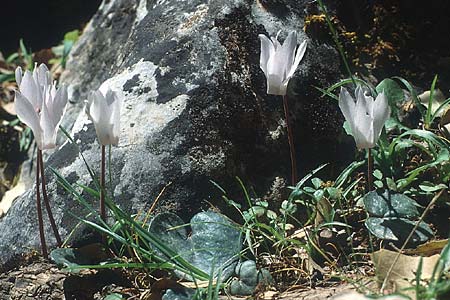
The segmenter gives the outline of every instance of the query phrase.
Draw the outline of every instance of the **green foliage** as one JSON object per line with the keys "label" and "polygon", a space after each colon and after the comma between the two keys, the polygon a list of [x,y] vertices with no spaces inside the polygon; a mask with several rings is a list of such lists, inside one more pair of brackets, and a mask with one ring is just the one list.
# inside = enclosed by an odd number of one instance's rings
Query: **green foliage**
{"label": "green foliage", "polygon": [[49,62],[52,64],[60,64],[64,69],[66,66],[66,64],[68,56],[73,46],[79,38],[80,34],[80,30],[72,30],[74,31],[67,32],[65,35],[61,45],[56,46],[52,48],[52,50],[56,57]]}
{"label": "green foliage", "polygon": [[[372,191],[366,194],[363,198],[365,208],[369,215],[365,222],[366,226],[371,233],[377,237],[384,240],[391,240],[402,244],[407,238],[418,222],[416,220],[420,216],[418,208],[420,207],[416,201],[405,195],[386,190],[382,194]],[[423,243],[434,235],[428,224],[421,221],[410,240],[414,244]]]}
{"label": "green foliage", "polygon": [[450,274],[450,243],[448,243],[441,252],[439,260],[435,266],[430,280],[425,281],[421,279],[421,276],[423,267],[422,260],[419,265],[416,273],[416,277],[413,288],[416,295],[416,299],[425,300],[447,300],[450,294],[450,282],[449,278]]}
{"label": "green foliage", "polygon": [[[150,222],[148,227],[148,231],[161,241],[164,241],[165,245],[177,253],[190,264],[207,273],[217,277],[217,272],[221,272],[224,281],[232,275],[238,260],[242,245],[240,229],[227,218],[220,214],[210,211],[197,213],[192,219],[190,223],[186,224],[176,215],[172,213],[161,213],[155,216]],[[154,246],[154,251],[161,257],[166,257],[167,260],[171,259]],[[185,225],[190,225],[191,229],[191,234],[189,235]],[[186,273],[181,273],[179,277],[186,277]],[[216,268],[216,273],[212,270]]]}
{"label": "green foliage", "polygon": [[[175,251],[167,246],[161,239],[146,228],[145,224],[136,220],[117,206],[110,198],[106,197],[105,202],[111,212],[113,217],[116,221],[114,225],[110,226],[101,219],[99,214],[82,195],[82,194],[52,167],[52,172],[56,175],[58,183],[67,191],[86,209],[95,217],[98,223],[79,216],[72,215],[82,223],[104,234],[110,238],[110,242],[114,241],[126,248],[131,250],[137,254],[143,262],[150,263],[153,269],[158,269],[175,270],[196,279],[205,280],[209,279],[208,274],[194,266],[183,258]],[[94,197],[99,197],[99,191],[84,187],[83,190]],[[154,249],[157,249],[161,255],[157,254]],[[145,268],[145,263],[141,266]]]}

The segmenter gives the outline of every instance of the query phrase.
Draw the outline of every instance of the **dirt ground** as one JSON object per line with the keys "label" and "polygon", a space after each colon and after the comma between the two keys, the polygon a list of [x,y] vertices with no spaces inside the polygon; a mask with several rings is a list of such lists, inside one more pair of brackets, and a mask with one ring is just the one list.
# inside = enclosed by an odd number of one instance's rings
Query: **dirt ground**
{"label": "dirt ground", "polygon": [[[83,271],[77,274],[65,272],[61,270],[53,264],[42,259],[36,259],[31,262],[1,274],[0,277],[0,300],[8,300],[63,299],[72,300],[103,299],[106,295],[114,293],[123,294],[126,298],[137,299],[146,299],[157,300],[150,294],[148,289],[138,289],[134,288],[130,281],[123,278],[123,274],[119,272],[109,270],[95,271]],[[320,287],[312,289],[294,287],[292,290],[281,293],[273,291],[262,292],[256,295],[253,299],[265,300],[273,299],[282,300],[320,300],[331,299],[332,297],[352,290],[351,286],[347,284],[339,284],[332,287]],[[236,300],[248,298],[242,297],[232,298]],[[220,299],[229,299],[227,296]],[[148,299],[145,295],[149,295]]]}

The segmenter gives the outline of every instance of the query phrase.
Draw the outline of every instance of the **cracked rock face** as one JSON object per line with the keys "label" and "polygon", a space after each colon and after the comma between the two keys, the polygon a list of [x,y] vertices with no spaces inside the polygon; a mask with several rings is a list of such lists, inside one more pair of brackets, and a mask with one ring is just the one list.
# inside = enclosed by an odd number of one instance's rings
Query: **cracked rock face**
{"label": "cracked rock face", "polygon": [[[210,183],[211,179],[224,187],[237,201],[241,197],[234,177],[239,176],[248,185],[253,185],[262,197],[276,177],[288,178],[290,171],[289,153],[281,99],[266,94],[266,80],[259,66],[260,43],[258,33],[274,35],[280,30],[283,39],[291,29],[299,32],[299,43],[307,37],[302,31],[305,7],[309,1],[280,1],[276,12],[264,3],[247,0],[105,0],[73,51],[66,70],[60,81],[69,86],[71,101],[62,125],[72,132],[76,145],[61,140],[62,146],[48,157],[46,165],[55,168],[72,183],[78,183],[94,187],[80,154],[80,149],[92,168],[98,172],[100,161],[100,148],[96,139],[94,127],[83,112],[83,105],[89,91],[98,88],[104,81],[124,99],[121,117],[121,133],[118,147],[112,147],[111,154],[112,189],[116,203],[125,210],[135,212],[148,210],[162,189],[167,186],[157,205],[157,211],[174,211],[187,220],[196,212],[208,207],[208,201],[222,205],[219,191]],[[310,41],[305,56],[289,86],[289,92],[301,174],[323,162],[314,152],[308,159],[305,142],[300,137],[335,137],[340,129],[340,117],[336,107],[320,97],[310,85],[326,86],[336,81],[340,76],[338,55],[332,47]],[[0,264],[4,264],[14,256],[32,248],[40,248],[35,209],[35,192],[32,188],[13,204],[7,215],[0,220]],[[63,236],[67,236],[77,222],[71,213],[83,217],[86,213],[56,182],[55,176],[47,169],[48,189],[56,221]],[[45,219],[50,246],[55,244],[48,223]],[[324,111],[315,115],[310,112],[314,105]],[[75,233],[75,239],[83,239],[83,233]],[[329,153],[325,153],[326,161],[333,160]],[[316,115],[326,115],[322,120]]]}

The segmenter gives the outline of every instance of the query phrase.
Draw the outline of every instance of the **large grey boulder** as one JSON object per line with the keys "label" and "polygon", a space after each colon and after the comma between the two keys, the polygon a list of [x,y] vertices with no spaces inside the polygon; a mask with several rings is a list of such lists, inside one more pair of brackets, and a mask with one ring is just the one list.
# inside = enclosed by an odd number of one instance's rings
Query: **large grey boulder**
{"label": "large grey boulder", "polygon": [[[234,176],[240,176],[246,184],[254,186],[258,194],[263,196],[276,176],[289,178],[290,170],[289,150],[284,125],[284,117],[280,98],[266,95],[266,80],[259,66],[260,43],[258,37],[259,32],[274,35],[280,30],[283,39],[291,29],[299,32],[299,42],[307,38],[303,32],[305,10],[310,1],[266,1],[262,3],[246,0],[105,0],[89,24],[73,52],[61,81],[69,86],[71,103],[63,125],[71,130],[77,145],[66,142],[47,158],[47,165],[56,169],[72,183],[78,183],[93,186],[77,148],[81,150],[91,166],[98,171],[100,154],[94,128],[83,112],[83,101],[91,89],[96,89],[105,81],[124,98],[121,119],[121,133],[119,147],[112,147],[112,185],[116,202],[124,209],[135,212],[148,209],[164,186],[170,183],[157,206],[158,211],[170,210],[184,216],[186,220],[196,212],[209,206],[205,200],[220,204],[220,193],[208,180],[213,180],[226,188],[238,202],[242,194],[233,194],[236,183]],[[309,40],[307,52],[289,87],[300,174],[321,162],[333,160],[334,149],[327,144],[319,143],[317,138],[335,137],[340,129],[340,117],[335,105],[320,97],[312,85],[325,86],[336,81],[340,76],[338,55],[332,46]],[[35,207],[35,191],[31,189],[17,200],[5,217],[0,220],[0,264],[7,262],[15,255],[39,246]],[[56,182],[55,177],[47,170],[48,187],[56,221],[64,238],[70,233],[77,222],[70,212],[83,217],[84,211]],[[46,226],[51,245],[55,245],[50,228]]]}

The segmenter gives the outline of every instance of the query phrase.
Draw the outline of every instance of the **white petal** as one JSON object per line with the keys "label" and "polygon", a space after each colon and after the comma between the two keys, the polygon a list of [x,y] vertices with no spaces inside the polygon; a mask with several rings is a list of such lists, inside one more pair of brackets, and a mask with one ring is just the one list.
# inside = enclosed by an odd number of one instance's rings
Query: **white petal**
{"label": "white petal", "polygon": [[384,90],[382,93],[378,94],[373,104],[373,122],[374,134],[375,142],[377,141],[381,133],[383,127],[385,123],[390,116],[391,110],[389,105],[388,100],[384,92]]}
{"label": "white petal", "polygon": [[91,117],[90,112],[91,106],[94,100],[94,95],[93,93],[89,93],[88,98],[89,99],[85,100],[85,112],[88,116],[88,117],[92,122],[92,115]]}
{"label": "white petal", "polygon": [[[268,90],[272,90],[273,91],[277,89],[280,89],[283,82],[284,76],[284,70],[285,64],[284,57],[282,56],[280,51],[277,51],[269,58],[267,66],[267,75],[266,75],[268,83]],[[277,94],[278,96],[278,93],[274,93]]]}
{"label": "white petal", "polygon": [[279,50],[281,47],[281,45],[278,40],[279,35],[281,32],[281,31],[280,29],[277,33],[276,37],[271,37],[270,39],[272,40],[274,47],[275,51]]}
{"label": "white petal", "polygon": [[16,68],[15,73],[16,82],[19,87],[20,87],[22,79],[23,76],[21,67],[20,66]]}
{"label": "white petal", "polygon": [[41,64],[33,71],[36,72],[36,77],[37,83],[41,86],[46,86],[51,84],[51,77],[50,72],[46,65],[45,64]]}
{"label": "white petal", "polygon": [[33,106],[36,111],[39,111],[41,107],[42,103],[42,93],[38,86],[37,86],[35,81],[32,75],[32,73],[27,70],[24,75],[22,79],[20,87],[20,91],[30,102]]}
{"label": "white petal", "polygon": [[62,118],[64,114],[68,99],[68,97],[67,88],[63,85],[61,86],[55,91],[57,92],[53,92],[54,86],[52,87],[50,91],[50,95],[55,94],[52,99],[53,99],[51,108],[52,114],[54,118],[55,123],[59,123]]}
{"label": "white petal", "polygon": [[89,114],[94,124],[99,122],[101,120],[102,116],[102,115],[107,108],[106,104],[106,100],[101,92],[97,90],[90,95],[90,99],[91,103],[89,110]]}
{"label": "white petal", "polygon": [[373,103],[372,97],[365,96],[363,90],[357,88],[356,92],[357,96],[356,110],[354,122],[354,129],[355,127],[354,135],[356,143],[358,148],[363,149],[371,148],[375,146],[372,111]]}
{"label": "white petal", "polygon": [[339,96],[339,106],[343,114],[346,121],[353,127],[355,115],[356,113],[356,104],[354,99],[353,98],[345,88],[341,87],[341,88]]}
{"label": "white petal", "polygon": [[283,78],[285,79],[293,64],[295,54],[295,50],[297,45],[297,33],[293,30],[287,37],[284,42],[282,46],[280,51],[280,55],[284,58],[283,61],[285,63],[284,67],[284,71]]}
{"label": "white petal", "polygon": [[47,149],[51,149],[56,147],[56,138],[57,130],[56,123],[53,116],[50,113],[50,107],[47,107],[47,105],[46,101],[44,101],[42,106],[40,122],[40,125],[42,129],[43,134],[42,135],[42,139],[43,141],[41,150]]}
{"label": "white petal", "polygon": [[267,94],[278,95],[286,95],[286,90],[282,82],[282,77],[277,74],[270,74],[267,78]]}
{"label": "white petal", "polygon": [[298,48],[295,57],[295,59],[289,71],[286,76],[286,81],[290,81],[288,80],[293,76],[295,72],[305,53],[307,46],[306,40],[302,42]]}
{"label": "white petal", "polygon": [[35,110],[33,106],[29,100],[22,94],[16,90],[15,99],[15,108],[17,115],[21,121],[30,127],[33,132],[37,145],[41,150],[42,144],[42,130],[40,126],[39,117],[38,113]]}
{"label": "white petal", "polygon": [[260,67],[266,76],[268,75],[267,72],[267,66],[269,58],[275,53],[275,49],[273,44],[271,40],[261,33],[259,36],[261,43],[260,65]]}
{"label": "white petal", "polygon": [[112,102],[113,108],[111,118],[111,123],[113,124],[112,139],[111,144],[116,145],[118,144],[120,131],[120,115],[122,103],[122,99],[118,97],[116,93],[114,92],[113,91],[112,96],[114,98],[113,103]]}
{"label": "white petal", "polygon": [[[104,145],[112,144],[116,142],[113,138],[113,125],[111,121],[111,117],[113,109],[113,105],[109,105],[107,100],[99,90],[98,90],[93,93],[93,98],[92,103],[90,107],[90,114],[95,127],[98,138],[101,144]],[[106,94],[109,96],[113,95],[107,91]],[[115,99],[109,100],[111,101]]]}

